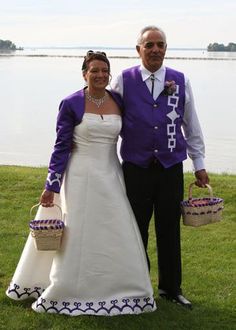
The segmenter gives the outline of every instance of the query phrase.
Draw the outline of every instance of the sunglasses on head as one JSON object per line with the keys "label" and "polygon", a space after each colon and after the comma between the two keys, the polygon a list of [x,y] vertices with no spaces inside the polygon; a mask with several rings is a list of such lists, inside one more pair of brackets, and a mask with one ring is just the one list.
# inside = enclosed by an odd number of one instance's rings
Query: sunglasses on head
{"label": "sunglasses on head", "polygon": [[87,56],[91,56],[93,54],[98,54],[106,57],[106,53],[105,52],[97,51],[89,50],[86,55]]}

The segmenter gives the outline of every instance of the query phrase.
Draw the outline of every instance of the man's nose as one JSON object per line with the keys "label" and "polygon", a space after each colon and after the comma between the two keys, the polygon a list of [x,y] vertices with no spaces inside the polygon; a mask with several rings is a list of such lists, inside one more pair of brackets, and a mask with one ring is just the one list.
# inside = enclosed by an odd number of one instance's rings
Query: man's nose
{"label": "man's nose", "polygon": [[161,49],[160,48],[157,43],[154,43],[152,50],[157,52]]}

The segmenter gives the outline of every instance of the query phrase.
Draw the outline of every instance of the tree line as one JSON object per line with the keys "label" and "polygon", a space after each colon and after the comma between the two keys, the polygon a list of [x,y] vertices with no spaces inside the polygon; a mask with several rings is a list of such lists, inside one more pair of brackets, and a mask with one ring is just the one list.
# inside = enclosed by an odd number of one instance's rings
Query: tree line
{"label": "tree line", "polygon": [[8,40],[1,40],[0,38],[0,50],[5,50],[9,51],[22,50],[23,48],[21,47],[17,48],[15,44],[12,41]]}
{"label": "tree line", "polygon": [[226,46],[224,44],[214,43],[210,43],[207,48],[208,51],[217,51],[232,52],[236,52],[236,44],[231,42]]}

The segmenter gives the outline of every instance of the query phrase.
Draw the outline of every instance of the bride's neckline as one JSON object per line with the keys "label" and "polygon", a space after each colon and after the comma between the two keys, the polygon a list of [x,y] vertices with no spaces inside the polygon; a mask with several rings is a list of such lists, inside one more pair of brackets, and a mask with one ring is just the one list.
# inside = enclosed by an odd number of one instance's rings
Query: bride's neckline
{"label": "bride's neckline", "polygon": [[104,116],[116,116],[121,117],[121,115],[113,113],[109,114],[98,114],[91,112],[85,112],[84,115],[89,114],[89,115],[93,115],[101,117],[101,115]]}

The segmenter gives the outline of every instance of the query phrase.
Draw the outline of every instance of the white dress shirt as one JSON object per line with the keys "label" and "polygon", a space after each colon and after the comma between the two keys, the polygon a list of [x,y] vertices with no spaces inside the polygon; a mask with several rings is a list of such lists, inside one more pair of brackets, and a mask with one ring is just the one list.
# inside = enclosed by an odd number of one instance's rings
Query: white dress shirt
{"label": "white dress shirt", "polygon": [[[194,172],[205,168],[204,162],[205,152],[205,146],[202,132],[195,108],[194,100],[192,90],[189,79],[185,75],[185,98],[184,115],[182,128],[186,140],[187,146],[187,152],[193,163]],[[155,79],[154,84],[154,91],[153,98],[156,100],[164,88],[166,68],[162,64],[161,68],[154,72]],[[147,86],[151,94],[152,82],[150,76],[153,73],[149,71],[142,65],[140,65],[141,76],[143,81],[145,81]],[[123,97],[123,78],[121,73],[111,84],[112,89],[119,93]]]}

